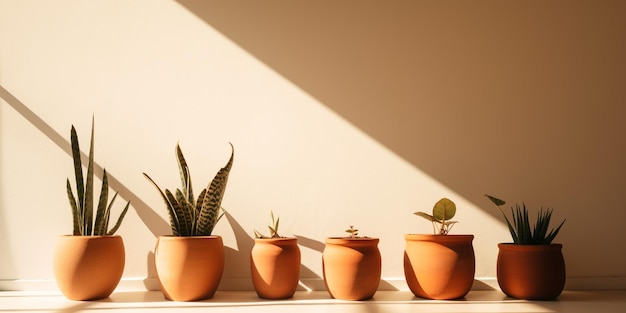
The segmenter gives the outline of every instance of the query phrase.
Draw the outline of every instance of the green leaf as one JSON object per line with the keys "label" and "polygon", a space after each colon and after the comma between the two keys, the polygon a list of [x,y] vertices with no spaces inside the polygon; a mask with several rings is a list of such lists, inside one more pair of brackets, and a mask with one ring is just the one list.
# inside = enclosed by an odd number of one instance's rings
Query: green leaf
{"label": "green leaf", "polygon": [[84,202],[83,213],[83,226],[84,224],[83,233],[85,235],[92,235],[93,219],[93,192],[94,170],[94,122],[92,117],[92,125],[91,132],[90,147],[88,159],[87,174],[86,181]]}
{"label": "green leaf", "polygon": [[180,206],[182,214],[184,215],[184,219],[186,226],[185,228],[189,230],[189,235],[193,236],[196,235],[196,226],[195,209],[193,205],[188,201],[183,192],[179,188],[176,191],[176,200]]}
{"label": "green leaf", "polygon": [[176,154],[178,162],[179,169],[182,187],[183,192],[185,196],[190,203],[193,203],[195,199],[194,198],[189,168],[184,157],[181,148],[177,143],[176,150]]}
{"label": "green leaf", "polygon": [[84,206],[84,183],[82,165],[81,158],[81,154],[77,135],[75,127],[72,124],[71,131],[71,145],[75,176],[77,190],[78,202],[78,207],[81,214],[80,219],[82,222],[82,210]]}
{"label": "green leaf", "polygon": [[106,212],[108,201],[108,180],[106,172],[106,169],[104,169],[101,190],[97,208],[95,220],[95,225],[93,230],[93,234],[97,236],[104,235],[106,234]]}
{"label": "green leaf", "polygon": [[116,223],[112,229],[107,232],[107,235],[113,235],[118,230],[120,226],[122,221],[126,214],[130,205],[130,201],[128,201],[124,209],[118,218],[118,219]]}
{"label": "green leaf", "polygon": [[198,235],[204,235],[206,236],[211,235],[213,229],[215,225],[221,218],[222,214],[220,214],[221,204],[226,187],[230,170],[232,166],[234,155],[234,149],[231,143],[231,148],[232,150],[230,159],[224,167],[219,170],[207,188],[207,191],[203,200],[200,213],[198,217],[197,229]]}
{"label": "green leaf", "polygon": [[166,195],[158,185],[146,173],[143,173],[144,177],[149,180],[152,184],[159,192],[166,205],[170,221],[170,225],[174,236],[180,236],[179,228],[180,230],[180,224],[177,216],[173,206]]}
{"label": "green leaf", "polygon": [[454,202],[446,198],[442,198],[434,205],[433,210],[433,216],[436,220],[441,221],[449,220],[455,216],[456,210],[456,206]]}
{"label": "green leaf", "polygon": [[82,225],[80,221],[80,216],[75,197],[74,197],[69,179],[67,179],[66,186],[67,193],[69,200],[72,212],[73,220],[73,235],[77,236],[82,234]]}
{"label": "green leaf", "polygon": [[180,204],[172,193],[167,189],[165,189],[165,193],[168,199],[171,204],[177,218],[178,222],[178,230],[180,236],[191,236],[191,229],[187,226],[191,224],[186,220],[187,217]]}
{"label": "green leaf", "polygon": [[497,206],[501,206],[505,204],[506,203],[505,201],[492,196],[487,194],[483,194],[488,198]]}
{"label": "green leaf", "polygon": [[415,215],[422,217],[432,222],[435,222],[436,220],[433,216],[424,212],[414,212]]}

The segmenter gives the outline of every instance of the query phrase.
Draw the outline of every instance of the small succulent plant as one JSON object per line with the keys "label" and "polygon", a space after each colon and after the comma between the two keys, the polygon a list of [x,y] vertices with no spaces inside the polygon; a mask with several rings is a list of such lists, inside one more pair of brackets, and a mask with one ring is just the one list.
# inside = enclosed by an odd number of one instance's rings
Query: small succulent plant
{"label": "small succulent plant", "polygon": [[359,237],[358,234],[358,232],[359,230],[353,227],[355,226],[351,225],[350,225],[348,229],[345,230],[345,232],[350,234],[349,237],[351,238],[355,238]]}
{"label": "small succulent plant", "polygon": [[424,218],[432,222],[434,234],[447,235],[453,226],[459,222],[449,220],[454,217],[456,213],[456,206],[454,202],[447,198],[443,198],[436,202],[432,211],[432,215],[424,212],[415,212],[414,214]]}
{"label": "small succulent plant", "polygon": [[162,190],[146,173],[142,173],[157,189],[165,202],[168,211],[172,232],[174,236],[208,236],[212,234],[213,229],[224,213],[221,205],[228,179],[228,176],[232,166],[234,154],[234,148],[231,143],[231,156],[226,165],[217,172],[213,179],[207,187],[201,191],[197,199],[194,196],[189,168],[186,162],[181,149],[177,143],[176,150],[176,155],[179,167],[182,189],[176,189],[175,195],[168,189]]}
{"label": "small succulent plant", "polygon": [[501,208],[507,202],[487,194],[485,195],[490,201],[496,205],[504,217],[513,240],[515,244],[526,245],[545,245],[550,244],[559,232],[565,221],[564,219],[559,226],[548,231],[549,226],[552,215],[552,209],[545,209],[541,208],[539,212],[533,229],[531,231],[530,221],[528,211],[523,203],[521,207],[516,203],[515,210],[511,206],[512,223]]}
{"label": "small succulent plant", "polygon": [[115,193],[110,202],[108,202],[108,193],[109,189],[106,169],[104,169],[100,194],[94,222],[93,210],[94,200],[93,188],[94,174],[94,122],[92,117],[92,124],[90,146],[86,177],[83,176],[83,172],[80,149],[76,130],[74,126],[71,127],[71,146],[74,168],[76,184],[76,198],[72,189],[69,178],[67,178],[66,187],[67,193],[72,211],[73,219],[73,235],[78,236],[100,236],[113,235],[119,228],[123,219],[127,212],[130,205],[130,201],[128,201],[124,209],[120,215],[115,225],[109,230],[109,221],[112,206],[119,192]]}
{"label": "small succulent plant", "polygon": [[284,238],[278,232],[280,218],[275,218],[273,213],[274,212],[270,211],[270,215],[271,221],[270,225],[268,225],[268,227],[270,234],[269,236],[266,236],[255,230],[254,229],[255,238],[260,239],[280,238]]}

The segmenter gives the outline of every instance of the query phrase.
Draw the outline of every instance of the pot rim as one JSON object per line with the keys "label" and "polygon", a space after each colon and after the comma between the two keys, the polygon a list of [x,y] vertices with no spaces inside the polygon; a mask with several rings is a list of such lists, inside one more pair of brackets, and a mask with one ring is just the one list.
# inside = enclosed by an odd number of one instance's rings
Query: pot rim
{"label": "pot rim", "polygon": [[63,235],[60,235],[59,238],[71,238],[79,240],[94,240],[98,239],[117,238],[122,238],[122,236],[118,235],[72,235],[67,234]]}
{"label": "pot rim", "polygon": [[203,236],[185,236],[165,235],[161,235],[157,237],[157,239],[162,240],[170,240],[174,241],[178,240],[180,241],[191,240],[212,239],[216,239],[220,238],[221,240],[221,236],[217,235]]}
{"label": "pot rim", "polygon": [[255,241],[267,242],[276,241],[296,241],[299,239],[296,237],[281,237],[277,238],[254,238]]}
{"label": "pot rim", "polygon": [[520,251],[530,251],[553,250],[561,250],[563,246],[561,243],[539,244],[530,245],[526,244],[504,243],[498,243],[497,247],[501,250]]}
{"label": "pot rim", "polygon": [[404,236],[405,240],[421,240],[444,241],[456,241],[465,239],[466,240],[472,240],[475,236],[472,234],[450,234],[446,235],[434,234],[405,234]]}
{"label": "pot rim", "polygon": [[373,237],[358,237],[354,238],[348,237],[327,237],[325,240],[325,244],[345,245],[346,244],[377,244],[380,240],[379,238]]}

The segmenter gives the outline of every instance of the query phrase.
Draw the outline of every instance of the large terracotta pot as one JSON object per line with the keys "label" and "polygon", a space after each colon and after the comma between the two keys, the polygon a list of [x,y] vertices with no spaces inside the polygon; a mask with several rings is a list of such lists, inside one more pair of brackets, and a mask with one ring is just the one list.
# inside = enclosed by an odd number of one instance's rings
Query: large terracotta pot
{"label": "large terracotta pot", "polygon": [[283,299],[292,297],[298,287],[301,259],[300,250],[297,243],[297,238],[269,238],[267,239],[255,239],[255,243],[251,251],[250,260],[252,281],[257,294],[260,298],[271,299]]}
{"label": "large terracotta pot", "polygon": [[125,253],[123,241],[120,236],[76,236],[69,235],[58,238],[53,260],[53,269],[57,284],[62,293],[70,300],[94,300],[106,298],[115,290],[122,276],[125,263]]}
{"label": "large terracotta pot", "polygon": [[532,300],[548,300],[557,298],[561,293],[564,287],[566,278],[565,266],[561,244],[539,245],[520,245],[509,243],[498,243],[499,251],[497,262],[497,279],[500,287],[505,294],[514,298]]}
{"label": "large terracotta pot", "polygon": [[472,287],[475,271],[475,257],[472,242],[474,235],[428,235],[406,234],[405,238],[404,269],[406,281],[413,294],[419,297],[430,299],[455,299],[464,297]]}
{"label": "large terracotta pot", "polygon": [[365,300],[373,297],[380,283],[381,273],[381,256],[378,246],[379,238],[372,238],[363,237],[361,238],[327,238],[322,258],[323,274],[326,287],[329,293],[333,298],[345,300]]}
{"label": "large terracotta pot", "polygon": [[223,242],[221,236],[160,236],[157,240],[155,251],[155,263],[157,275],[162,291],[166,299],[177,301],[194,301],[206,299],[213,297],[222,278],[225,260]]}

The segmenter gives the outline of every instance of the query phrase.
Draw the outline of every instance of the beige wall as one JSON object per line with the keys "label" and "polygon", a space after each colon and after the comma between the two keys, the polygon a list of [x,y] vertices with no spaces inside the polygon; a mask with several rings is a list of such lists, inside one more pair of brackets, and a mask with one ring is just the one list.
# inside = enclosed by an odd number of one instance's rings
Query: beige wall
{"label": "beige wall", "polygon": [[303,255],[303,280],[313,288],[319,288],[324,237],[341,235],[347,226],[354,223],[364,235],[380,237],[384,280],[402,289],[403,233],[431,232],[430,225],[411,214],[418,210],[429,210],[441,196],[457,201],[459,225],[452,232],[474,234],[478,277],[486,281],[495,276],[496,243],[511,240],[499,214],[482,196],[486,191],[510,201],[555,208],[555,219],[568,219],[557,241],[564,244],[569,288],[626,288],[626,246],[621,242],[626,209],[622,197],[626,179],[624,134],[626,65],[626,6],[624,1],[542,1],[518,2],[488,1],[257,1],[42,1],[0,0],[0,250],[0,288],[37,288],[52,280],[51,257],[56,237],[71,231],[71,217],[63,183],[73,172],[68,147],[70,125],[75,124],[86,150],[92,113],[96,121],[96,163],[112,175],[112,186],[134,205],[118,234],[124,237],[127,253],[126,281],[155,282],[151,256],[156,236],[169,233],[164,205],[141,173],[146,172],[162,185],[173,188],[179,184],[173,149],[179,141],[191,167],[196,189],[201,188],[228,159],[230,141],[235,145],[235,162],[223,205],[230,215],[213,232],[224,237],[228,260],[223,288],[249,289],[248,257],[253,229],[264,230],[271,209],[281,217],[282,233],[300,236]]}

